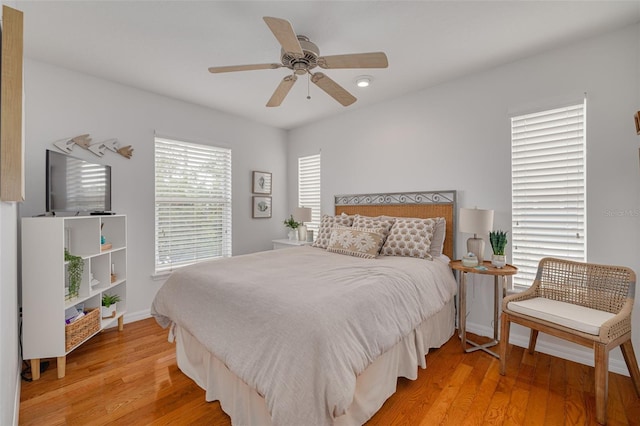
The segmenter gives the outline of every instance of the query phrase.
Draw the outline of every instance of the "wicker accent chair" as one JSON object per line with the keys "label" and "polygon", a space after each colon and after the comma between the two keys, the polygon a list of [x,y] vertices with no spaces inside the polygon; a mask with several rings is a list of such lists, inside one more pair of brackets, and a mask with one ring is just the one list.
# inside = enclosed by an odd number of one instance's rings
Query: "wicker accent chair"
{"label": "wicker accent chair", "polygon": [[594,349],[595,371],[596,421],[606,425],[607,413],[609,351],[613,348],[620,346],[637,394],[640,398],[640,372],[631,341],[631,316],[634,299],[636,279],[635,273],[630,268],[576,262],[547,257],[539,262],[536,278],[530,289],[520,293],[503,298],[501,328],[500,361],[500,374],[505,374],[510,324],[515,323],[531,328],[528,352],[534,353],[538,333],[541,332]]}

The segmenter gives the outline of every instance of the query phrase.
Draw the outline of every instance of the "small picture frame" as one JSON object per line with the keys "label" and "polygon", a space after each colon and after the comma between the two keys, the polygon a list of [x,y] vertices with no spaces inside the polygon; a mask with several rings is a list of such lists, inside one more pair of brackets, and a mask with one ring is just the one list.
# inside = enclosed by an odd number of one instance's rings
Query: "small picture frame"
{"label": "small picture frame", "polygon": [[639,136],[640,134],[640,111],[639,111],[634,114],[635,123],[636,131]]}
{"label": "small picture frame", "polygon": [[272,218],[272,198],[268,196],[253,196],[252,218]]}
{"label": "small picture frame", "polygon": [[270,195],[272,192],[272,174],[268,172],[253,171],[253,179],[252,192],[255,194],[265,194]]}

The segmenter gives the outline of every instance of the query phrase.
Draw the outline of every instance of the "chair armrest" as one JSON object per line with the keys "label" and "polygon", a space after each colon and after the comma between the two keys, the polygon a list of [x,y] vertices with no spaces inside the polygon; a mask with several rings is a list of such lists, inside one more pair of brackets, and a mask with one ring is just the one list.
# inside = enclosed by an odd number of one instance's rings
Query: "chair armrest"
{"label": "chair armrest", "polygon": [[631,315],[634,302],[633,298],[627,298],[621,310],[613,317],[600,326],[600,341],[605,342],[612,341],[625,334],[631,332]]}
{"label": "chair armrest", "polygon": [[526,290],[518,293],[509,295],[503,298],[502,305],[503,312],[506,308],[508,303],[512,301],[517,301],[529,299],[533,298],[538,296],[538,286],[539,284],[536,280],[533,285]]}

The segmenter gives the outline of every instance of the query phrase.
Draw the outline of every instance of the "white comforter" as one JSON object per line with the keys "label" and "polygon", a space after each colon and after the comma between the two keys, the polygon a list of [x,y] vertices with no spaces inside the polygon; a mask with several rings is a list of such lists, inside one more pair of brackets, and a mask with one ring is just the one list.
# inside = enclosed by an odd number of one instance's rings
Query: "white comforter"
{"label": "white comforter", "polygon": [[150,311],[164,328],[173,322],[185,328],[233,372],[265,398],[275,425],[328,425],[351,404],[357,375],[373,361],[432,314],[438,312],[456,293],[456,283],[446,262],[397,257],[365,259],[332,253],[308,246],[262,252],[199,264],[175,271],[158,292]]}

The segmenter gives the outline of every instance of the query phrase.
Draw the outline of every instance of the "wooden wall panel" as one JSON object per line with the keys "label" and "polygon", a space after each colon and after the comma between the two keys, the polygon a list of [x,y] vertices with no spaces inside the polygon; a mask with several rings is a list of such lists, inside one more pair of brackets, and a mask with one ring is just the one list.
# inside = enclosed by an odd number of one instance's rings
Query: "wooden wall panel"
{"label": "wooden wall panel", "polygon": [[0,74],[0,201],[24,201],[24,163],[22,125],[23,103],[23,12],[3,5],[2,12],[2,32]]}

